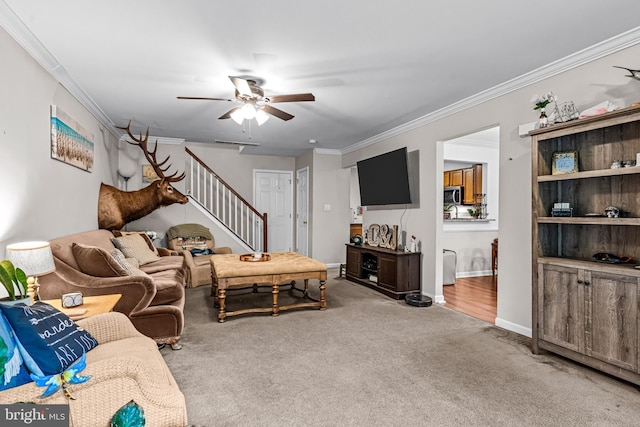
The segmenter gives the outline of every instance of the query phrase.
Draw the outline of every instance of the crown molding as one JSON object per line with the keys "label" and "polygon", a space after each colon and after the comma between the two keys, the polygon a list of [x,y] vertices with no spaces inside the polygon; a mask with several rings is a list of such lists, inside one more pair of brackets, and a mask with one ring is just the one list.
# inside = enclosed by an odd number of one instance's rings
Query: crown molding
{"label": "crown molding", "polygon": [[464,99],[426,115],[361,141],[341,150],[343,155],[366,147],[444,118],[496,98],[564,72],[640,43],[640,26],[626,32],[596,44],[532,71]]}
{"label": "crown molding", "polygon": [[0,0],[0,24],[7,32],[12,37],[57,81],[63,86],[115,137],[119,138],[121,133],[107,116],[92,99],[77,83],[68,73],[56,59],[42,44],[18,17],[13,10],[8,6],[4,0]]}

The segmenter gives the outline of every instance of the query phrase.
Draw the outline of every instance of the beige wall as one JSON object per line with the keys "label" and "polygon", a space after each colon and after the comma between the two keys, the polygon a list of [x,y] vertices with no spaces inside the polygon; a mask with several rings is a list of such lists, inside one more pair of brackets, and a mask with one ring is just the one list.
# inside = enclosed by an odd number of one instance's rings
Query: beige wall
{"label": "beige wall", "polygon": [[349,227],[351,215],[350,206],[350,193],[349,188],[350,170],[342,168],[341,156],[337,155],[314,152],[313,157],[313,173],[312,171],[313,190],[310,194],[313,201],[313,215],[312,228],[313,242],[310,246],[312,257],[328,264],[337,264],[343,261],[346,257],[345,243],[349,243]]}
{"label": "beige wall", "polygon": [[[4,30],[0,27],[0,50],[3,64],[0,68],[0,162],[0,198],[2,205],[0,212],[0,256],[4,257],[6,244],[29,240],[47,240],[68,234],[97,228],[97,200],[100,182],[114,183],[116,179],[117,153],[114,149],[115,137],[102,129],[98,121],[63,87],[37,64]],[[57,105],[94,135],[94,165],[92,174],[50,158],[50,105]]]}

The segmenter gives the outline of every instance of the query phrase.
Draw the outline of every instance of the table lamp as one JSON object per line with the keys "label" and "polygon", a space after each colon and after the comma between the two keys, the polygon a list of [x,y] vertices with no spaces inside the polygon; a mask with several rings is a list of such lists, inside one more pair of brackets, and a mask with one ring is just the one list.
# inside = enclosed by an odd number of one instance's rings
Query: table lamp
{"label": "table lamp", "polygon": [[31,241],[12,244],[6,247],[6,255],[16,268],[21,268],[28,277],[28,287],[27,294],[32,296],[34,300],[38,300],[38,283],[37,276],[44,275],[55,271],[55,265],[50,245],[47,241]]}

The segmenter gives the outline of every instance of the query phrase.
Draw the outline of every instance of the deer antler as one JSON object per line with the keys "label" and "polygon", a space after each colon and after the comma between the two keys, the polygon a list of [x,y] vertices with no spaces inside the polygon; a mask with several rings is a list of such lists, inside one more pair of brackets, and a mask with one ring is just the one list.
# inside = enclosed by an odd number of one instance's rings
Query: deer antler
{"label": "deer antler", "polygon": [[126,127],[116,126],[118,128],[126,131],[129,136],[134,142],[126,141],[128,144],[139,146],[142,150],[147,160],[151,165],[156,173],[162,180],[162,182],[178,182],[185,178],[185,172],[178,176],[175,176],[179,173],[177,171],[169,176],[165,176],[165,172],[171,167],[171,164],[163,167],[170,157],[168,155],[163,161],[158,162],[156,158],[156,154],[158,143],[156,139],[156,144],[153,150],[149,151],[148,147],[149,129],[147,126],[146,134],[144,138],[143,138],[141,133],[137,139],[132,133],[130,129],[131,119]]}

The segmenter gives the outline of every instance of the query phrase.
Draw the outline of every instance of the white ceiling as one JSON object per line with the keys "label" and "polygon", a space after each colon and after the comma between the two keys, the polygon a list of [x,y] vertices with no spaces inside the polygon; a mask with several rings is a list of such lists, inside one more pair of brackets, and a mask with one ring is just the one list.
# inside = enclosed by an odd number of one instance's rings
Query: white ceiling
{"label": "white ceiling", "polygon": [[[40,61],[111,129],[132,119],[134,131],[143,131],[149,125],[151,135],[200,142],[219,140],[258,142],[259,147],[247,147],[244,152],[295,156],[313,147],[341,150],[470,97],[637,27],[640,7],[638,0],[538,0],[525,3],[511,0],[417,0],[379,1],[327,0],[315,2],[284,0],[231,2],[203,0],[115,0],[100,2],[81,0],[0,0],[0,24],[32,51],[39,50]],[[274,117],[260,127],[254,122],[250,134],[233,121],[216,119],[236,104],[222,101],[179,101],[176,96],[233,98],[234,89],[229,76],[254,76],[262,80],[266,95],[312,92],[317,101],[273,105],[296,117],[286,122]]]}

